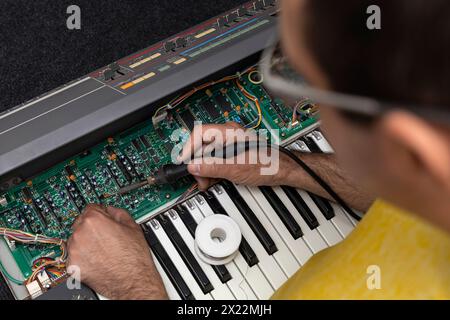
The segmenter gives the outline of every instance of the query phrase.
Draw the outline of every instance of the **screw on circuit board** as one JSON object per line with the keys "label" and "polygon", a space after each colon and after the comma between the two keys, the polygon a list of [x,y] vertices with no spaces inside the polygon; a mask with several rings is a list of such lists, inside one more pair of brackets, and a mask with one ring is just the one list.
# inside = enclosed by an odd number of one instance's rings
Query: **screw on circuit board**
{"label": "screw on circuit board", "polygon": [[165,196],[166,199],[169,199],[171,196],[168,192]]}

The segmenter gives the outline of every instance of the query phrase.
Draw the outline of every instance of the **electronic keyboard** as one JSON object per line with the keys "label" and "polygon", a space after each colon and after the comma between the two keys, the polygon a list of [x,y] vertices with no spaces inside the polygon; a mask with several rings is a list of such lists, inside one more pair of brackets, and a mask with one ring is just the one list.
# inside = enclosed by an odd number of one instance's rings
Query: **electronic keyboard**
{"label": "electronic keyboard", "polygon": [[[276,31],[278,9],[277,1],[259,0],[250,2],[129,56],[43,95],[0,114],[0,227],[5,214],[4,223],[45,232],[46,227],[62,230],[73,216],[61,217],[57,207],[73,206],[76,215],[88,200],[97,199],[94,189],[103,185],[120,186],[141,177],[140,171],[161,161],[162,148],[153,154],[148,151],[155,147],[155,138],[144,126],[153,117],[154,130],[158,129],[155,111],[177,99],[181,94],[204,83],[246,70],[257,63],[259,55]],[[122,199],[141,225],[150,250],[171,299],[267,299],[314,254],[343,240],[355,226],[356,221],[337,205],[311,193],[289,187],[249,187],[222,181],[205,192],[194,192],[181,202],[171,197],[179,194],[176,188],[164,193],[159,189],[158,201],[167,203],[156,208],[139,209],[139,204],[149,193]],[[256,90],[266,103],[262,126],[269,128],[274,125],[282,127],[286,135],[278,142],[294,151],[332,153],[333,149],[319,129],[319,120],[307,108],[297,121],[291,123],[291,112],[283,109],[283,105],[262,88],[259,81],[246,74],[245,87]],[[205,98],[198,98],[205,109],[190,105],[191,114],[174,109],[173,115],[164,116],[168,123],[158,134],[162,136],[179,125],[188,133],[194,117],[205,117],[222,121],[240,121],[244,125],[252,125],[257,119],[250,102],[237,103],[242,98],[229,80],[219,92],[205,92]],[[195,227],[206,217],[214,214],[228,215],[238,224],[243,236],[236,258],[224,265],[210,266],[197,257],[194,248]],[[70,293],[62,283],[65,275],[45,287],[39,281],[26,288],[7,281],[0,281],[0,292],[12,292],[17,299],[92,299],[103,298],[85,286]],[[13,276],[20,277],[27,268],[27,254],[19,263],[14,242],[0,242],[0,259]],[[59,186],[55,177],[42,181],[43,171],[58,175],[59,165],[67,162],[64,173],[69,180],[66,186]],[[96,152],[107,165],[92,166],[87,170],[76,167],[73,157],[82,163]],[[23,195],[30,202],[23,208],[11,210]],[[40,193],[46,183],[57,191]],[[112,136],[131,145],[126,148],[116,143]],[[48,223],[50,213],[58,219]],[[126,135],[133,128],[133,140]],[[101,144],[107,139],[106,148]],[[34,189],[33,180],[39,185]]]}

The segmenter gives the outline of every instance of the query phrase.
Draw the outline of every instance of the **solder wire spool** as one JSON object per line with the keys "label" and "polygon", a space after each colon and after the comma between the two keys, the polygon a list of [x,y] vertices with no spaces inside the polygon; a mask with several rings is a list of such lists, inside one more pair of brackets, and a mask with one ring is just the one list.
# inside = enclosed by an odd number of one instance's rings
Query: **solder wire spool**
{"label": "solder wire spool", "polygon": [[263,80],[263,76],[258,70],[254,70],[248,74],[248,78],[251,83],[257,85],[262,84]]}
{"label": "solder wire spool", "polygon": [[242,236],[240,229],[236,222],[228,216],[220,214],[214,214],[203,219],[198,225],[195,232],[195,249],[199,258],[211,265],[222,265],[228,263],[233,260],[237,253],[241,242]]}

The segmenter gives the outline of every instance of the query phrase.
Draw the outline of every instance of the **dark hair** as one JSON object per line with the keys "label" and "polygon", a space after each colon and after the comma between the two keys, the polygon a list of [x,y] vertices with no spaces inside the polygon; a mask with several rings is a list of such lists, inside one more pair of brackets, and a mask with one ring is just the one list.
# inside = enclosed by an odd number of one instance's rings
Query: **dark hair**
{"label": "dark hair", "polygon": [[[354,0],[339,1],[331,0],[309,0],[302,18],[304,19],[307,45],[330,81],[334,90],[343,92],[370,96],[386,101],[413,104],[438,105],[450,107],[450,0],[382,0],[378,1]],[[378,5],[381,10],[381,30],[369,30],[365,24],[369,16],[366,12],[368,5]]]}

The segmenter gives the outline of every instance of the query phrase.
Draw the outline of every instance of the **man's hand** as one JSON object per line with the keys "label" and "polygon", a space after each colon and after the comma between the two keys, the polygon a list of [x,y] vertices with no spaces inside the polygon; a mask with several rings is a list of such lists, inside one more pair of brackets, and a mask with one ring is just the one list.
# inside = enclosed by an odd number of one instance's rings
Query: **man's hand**
{"label": "man's hand", "polygon": [[68,243],[68,265],[76,266],[80,268],[81,281],[103,296],[112,299],[168,299],[161,278],[156,269],[141,228],[137,225],[127,211],[112,207],[105,208],[99,205],[89,204],[73,225],[73,234]]}
{"label": "man's hand", "polygon": [[[239,184],[254,186],[266,185],[271,186],[286,185],[306,190],[312,192],[328,199],[333,200],[327,192],[293,160],[283,153],[279,152],[276,156],[270,156],[271,161],[277,161],[278,170],[274,174],[268,175],[261,174],[261,170],[269,165],[255,162],[241,164],[237,163],[220,163],[220,159],[211,159],[215,161],[205,161],[210,159],[193,160],[188,164],[188,171],[197,179],[199,190],[205,190],[220,178],[226,179]],[[365,193],[359,186],[357,182],[351,180],[347,173],[342,171],[338,165],[333,155],[317,154],[297,154],[304,162],[320,176],[353,208],[363,211],[367,210],[373,201],[374,197]],[[222,125],[212,124],[195,127],[190,138],[184,147],[180,159],[187,162],[191,155],[200,156],[202,153],[197,151],[203,149],[203,153],[207,153],[213,148],[219,149],[226,144],[231,144],[237,141],[244,141],[249,139],[248,133],[237,123],[230,122]],[[246,162],[254,152],[256,154],[256,149],[252,149],[245,153]],[[227,135],[227,131],[235,131],[233,136]]]}
{"label": "man's hand", "polygon": [[[267,185],[279,185],[283,184],[288,185],[294,183],[296,174],[299,170],[295,162],[284,154],[280,153],[275,156],[268,156],[272,162],[262,164],[255,149],[250,149],[245,156],[245,162],[240,162],[227,163],[221,159],[205,159],[201,161],[194,160],[188,166],[189,172],[194,176],[198,183],[199,189],[205,190],[219,178],[227,179],[235,183],[254,186]],[[243,139],[257,139],[255,134],[253,138],[239,124],[232,122],[224,124],[209,124],[194,127],[190,138],[184,147],[180,158],[185,161],[190,158],[192,154],[200,156],[198,151],[202,150],[207,153],[214,148],[221,150],[224,145],[233,143],[237,141],[246,141]],[[272,165],[278,169],[271,175],[263,175],[261,169],[270,167]],[[257,159],[257,161],[249,161],[249,159]]]}

